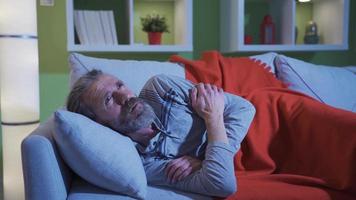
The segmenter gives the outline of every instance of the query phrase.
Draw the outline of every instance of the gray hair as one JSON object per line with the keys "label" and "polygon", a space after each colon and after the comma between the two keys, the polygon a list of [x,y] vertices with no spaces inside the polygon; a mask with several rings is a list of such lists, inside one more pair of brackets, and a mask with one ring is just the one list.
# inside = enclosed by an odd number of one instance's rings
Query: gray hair
{"label": "gray hair", "polygon": [[83,102],[83,95],[90,87],[95,81],[97,81],[99,76],[103,75],[103,72],[100,70],[95,70],[95,69],[90,71],[78,79],[74,84],[68,96],[67,101],[67,110],[73,112],[81,114],[86,116],[93,120],[96,118],[95,114],[92,109]]}

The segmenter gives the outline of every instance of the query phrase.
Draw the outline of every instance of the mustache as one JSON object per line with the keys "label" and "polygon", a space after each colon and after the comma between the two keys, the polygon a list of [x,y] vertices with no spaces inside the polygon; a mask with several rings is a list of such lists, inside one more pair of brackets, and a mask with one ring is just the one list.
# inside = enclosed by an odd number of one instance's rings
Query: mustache
{"label": "mustache", "polygon": [[130,112],[134,106],[138,103],[145,103],[144,100],[140,99],[142,98],[134,97],[130,97],[132,98],[128,99],[122,107],[122,112],[126,114],[130,113]]}

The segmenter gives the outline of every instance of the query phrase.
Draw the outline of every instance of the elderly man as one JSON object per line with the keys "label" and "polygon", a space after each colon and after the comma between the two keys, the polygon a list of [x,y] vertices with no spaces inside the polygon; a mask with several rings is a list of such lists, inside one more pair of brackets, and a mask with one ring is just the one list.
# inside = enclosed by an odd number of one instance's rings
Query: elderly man
{"label": "elderly man", "polygon": [[251,103],[240,97],[227,93],[213,85],[200,83],[195,85],[188,81],[174,76],[159,75],[151,78],[144,87],[137,98],[123,82],[110,75],[102,73],[101,71],[93,70],[80,78],[74,85],[68,97],[67,104],[67,110],[85,115],[95,121],[131,138],[136,144],[137,149],[142,159],[149,184],[156,185],[164,185],[187,191],[200,193],[207,195],[224,197],[234,193],[237,189],[233,163],[233,158],[247,132],[254,115],[255,110]]}

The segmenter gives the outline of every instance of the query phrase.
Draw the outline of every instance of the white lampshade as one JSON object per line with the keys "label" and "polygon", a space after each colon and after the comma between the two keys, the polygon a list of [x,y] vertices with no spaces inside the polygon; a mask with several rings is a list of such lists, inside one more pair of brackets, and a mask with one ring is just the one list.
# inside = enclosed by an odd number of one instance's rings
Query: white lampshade
{"label": "white lampshade", "polygon": [[21,142],[32,130],[38,126],[39,116],[39,83],[38,60],[37,26],[36,5],[36,0],[0,0],[0,89],[1,99],[0,104],[3,144],[3,170],[4,177],[3,181],[4,187],[4,200],[24,200],[24,188],[21,158]]}
{"label": "white lampshade", "polygon": [[36,0],[0,0],[0,35],[28,35],[37,36],[37,25],[36,4]]}
{"label": "white lampshade", "polygon": [[39,79],[38,70],[38,54],[37,39],[7,38],[0,38],[0,55],[1,77],[1,118],[3,123],[20,123],[37,121],[39,118],[39,89],[38,84]]}

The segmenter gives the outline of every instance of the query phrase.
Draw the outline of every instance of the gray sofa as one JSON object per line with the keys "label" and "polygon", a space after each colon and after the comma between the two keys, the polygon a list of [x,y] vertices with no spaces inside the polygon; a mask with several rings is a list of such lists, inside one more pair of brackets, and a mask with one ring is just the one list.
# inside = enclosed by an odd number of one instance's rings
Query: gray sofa
{"label": "gray sofa", "polygon": [[[111,200],[132,199],[132,198],[99,188],[85,181],[72,172],[71,170],[62,159],[52,136],[53,119],[51,117],[47,122],[43,123],[24,140],[22,144],[22,155],[23,169],[25,184],[25,195],[27,200],[96,200]],[[168,66],[173,64],[153,62],[129,61],[122,61],[92,58],[74,53],[70,58],[71,71],[70,76],[70,86],[80,76],[93,66],[100,66],[104,72],[111,72],[128,79],[122,79],[137,93],[148,78],[154,74],[163,73],[180,74],[184,77],[184,73],[179,66]],[[166,188],[148,186],[147,199],[178,199],[182,200],[187,199],[213,199],[210,197],[177,191]],[[252,57],[270,67],[270,71],[275,74],[276,70],[274,65],[274,61],[277,54],[273,53],[268,53]],[[350,99],[348,103],[332,106],[341,107],[356,112],[356,104],[354,96],[347,98],[342,98],[340,94],[337,99]],[[299,65],[295,68],[300,70],[306,63],[299,61],[290,58],[290,65]],[[348,95],[352,94],[356,96],[355,91],[350,86],[350,91],[355,92],[344,92]],[[352,72],[351,78],[354,82],[356,73]],[[351,81],[339,78],[336,80],[344,80],[347,84]],[[332,68],[324,68],[328,69],[332,72],[336,70]],[[320,86],[312,82],[311,82],[311,86]],[[284,75],[280,69],[279,76]],[[345,86],[343,86],[343,91],[347,91]],[[306,70],[313,69],[310,67],[306,68]],[[332,84],[336,81],[328,81]],[[281,66],[286,63],[279,63]],[[349,69],[355,70],[355,67]],[[283,80],[282,77],[277,77]],[[348,84],[352,86],[355,84]]]}

